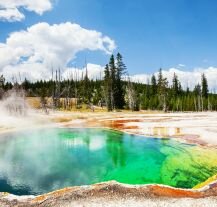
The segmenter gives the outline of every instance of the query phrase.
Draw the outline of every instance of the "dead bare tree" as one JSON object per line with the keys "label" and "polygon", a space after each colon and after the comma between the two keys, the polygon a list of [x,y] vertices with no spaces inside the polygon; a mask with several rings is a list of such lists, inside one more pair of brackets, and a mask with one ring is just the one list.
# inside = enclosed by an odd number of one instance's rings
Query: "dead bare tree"
{"label": "dead bare tree", "polygon": [[4,89],[5,79],[3,75],[1,75],[0,78],[0,101],[3,97],[4,93]]}
{"label": "dead bare tree", "polygon": [[137,111],[139,109],[138,102],[138,98],[132,82],[131,83],[129,76],[128,78],[128,82],[127,86],[126,91],[127,100],[129,109],[133,111]]}

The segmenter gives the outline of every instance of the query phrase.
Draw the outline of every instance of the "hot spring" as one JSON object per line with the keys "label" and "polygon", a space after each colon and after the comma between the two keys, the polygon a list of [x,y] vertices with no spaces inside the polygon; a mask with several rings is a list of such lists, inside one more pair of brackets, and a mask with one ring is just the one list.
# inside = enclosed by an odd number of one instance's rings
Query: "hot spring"
{"label": "hot spring", "polygon": [[99,129],[49,129],[35,129],[2,135],[0,139],[0,192],[7,192],[18,195],[38,195],[66,187],[73,186],[87,185],[106,181],[115,180],[122,183],[133,184],[163,184],[176,187],[185,188],[192,188],[217,173],[217,150],[201,147],[197,145],[182,143],[173,139],[165,139],[153,138],[127,134],[111,130]]}

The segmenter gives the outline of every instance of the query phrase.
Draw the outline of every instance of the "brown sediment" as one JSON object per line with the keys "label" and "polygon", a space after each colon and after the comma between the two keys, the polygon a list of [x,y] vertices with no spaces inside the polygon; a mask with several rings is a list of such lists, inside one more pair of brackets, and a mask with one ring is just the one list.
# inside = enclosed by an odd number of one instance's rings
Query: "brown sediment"
{"label": "brown sediment", "polygon": [[158,186],[152,186],[151,185],[150,190],[155,196],[167,197],[180,198],[186,197],[193,198],[199,198],[204,196],[202,192],[198,191],[191,191],[183,189],[174,188]]}
{"label": "brown sediment", "polygon": [[59,123],[68,122],[70,122],[72,120],[71,117],[56,117],[52,119],[51,120],[51,121]]}
{"label": "brown sediment", "polygon": [[[178,139],[182,141],[186,142],[190,144],[196,144],[202,146],[207,146],[217,147],[217,143],[215,146],[214,144],[210,145],[210,143],[203,139],[199,135],[187,133],[183,132],[184,127],[179,127],[171,126],[173,127],[157,126],[150,126],[142,128],[143,127],[136,123],[151,123],[149,122],[156,123],[162,123],[165,121],[169,121],[169,123],[175,121],[180,121],[184,119],[173,119],[179,116],[171,116],[171,117],[167,115],[159,118],[152,116],[153,119],[150,119],[150,115],[149,117],[140,116],[138,118],[134,116],[128,116],[126,117],[121,114],[105,114],[107,115],[98,114],[94,116],[87,114],[78,114],[74,116],[67,116],[67,118],[62,117],[60,120],[56,119],[52,120],[59,122],[62,126],[76,128],[74,127],[101,128],[108,128],[120,131],[131,134],[144,136],[148,136],[158,138],[165,138]],[[204,115],[194,115],[194,117],[207,117]],[[83,121],[82,124],[73,121]],[[216,130],[207,130],[207,131],[216,132]],[[171,132],[172,129],[172,134]]]}
{"label": "brown sediment", "polygon": [[105,119],[101,120],[102,123],[107,124],[121,123],[123,124],[136,122],[135,123],[141,122],[139,123],[152,122],[160,122],[172,119],[168,117],[168,118],[153,119],[141,118],[133,119],[131,118],[123,119],[123,116],[122,118],[118,117],[118,119]]}
{"label": "brown sediment", "polygon": [[[139,130],[140,129],[142,129],[139,126],[133,125],[133,122],[143,122],[144,124],[144,120],[142,119],[128,119],[130,120],[124,119],[126,120],[106,120],[102,121],[103,125],[103,126],[129,133],[134,134],[152,136],[156,136],[160,138],[164,137],[171,138],[178,138],[183,140],[190,144],[197,144],[201,146],[206,146],[209,144],[208,143],[202,140],[201,140],[199,135],[191,134],[183,134],[181,128],[179,127],[172,127],[172,128],[174,131],[172,135],[171,136],[169,132],[171,128],[167,127],[148,127],[149,130],[153,132],[151,133],[144,133]],[[132,125],[127,125],[124,123],[131,123],[132,121]],[[133,131],[127,131],[131,129],[135,130]]]}
{"label": "brown sediment", "polygon": [[[155,136],[161,138],[177,138],[187,142],[187,143],[192,144],[197,144],[201,146],[205,146],[209,145],[205,141],[201,140],[199,135],[189,134],[184,134],[183,135],[182,130],[180,127],[148,127],[144,129],[147,129],[152,132],[150,133],[144,133],[144,130],[142,132],[140,127],[134,123],[142,123],[149,122],[151,121],[156,122],[156,120],[150,119],[144,119],[140,118],[134,119],[104,119],[88,118],[90,119],[86,119],[86,121],[82,123],[82,127],[103,127],[112,129],[117,130],[131,134],[137,135],[148,136]],[[64,122],[64,127],[75,127],[80,126],[80,124],[72,123],[67,123],[73,119],[67,118],[66,117],[65,122],[61,120],[58,122]],[[173,133],[172,135],[169,133],[171,129],[172,128],[173,129]],[[157,120],[162,122],[162,119]],[[131,123],[129,124],[126,123]]]}
{"label": "brown sediment", "polygon": [[9,194],[0,194],[0,206],[4,204],[9,207],[16,206],[28,206],[30,207],[35,206],[39,207],[52,206],[52,207],[59,206],[69,206],[75,202],[79,202],[81,205],[83,201],[88,200],[86,201],[96,198],[103,198],[105,203],[110,201],[119,200],[127,200],[133,198],[136,200],[140,200],[143,204],[149,199],[159,199],[167,201],[169,203],[171,199],[175,198],[180,199],[184,198],[197,199],[217,196],[217,184],[207,185],[206,188],[202,188],[197,190],[191,190],[179,189],[161,185],[134,185],[127,185],[118,183],[114,181],[109,181],[111,182],[102,183],[89,186],[85,186],[77,187],[67,188],[32,198],[20,199],[20,197],[14,197],[11,199]]}
{"label": "brown sediment", "polygon": [[101,126],[107,127],[120,130],[129,129],[140,129],[138,128],[140,127],[131,125],[129,126],[130,125],[125,125],[126,123],[131,122],[143,122],[143,120],[141,119],[132,119],[128,120],[124,119],[119,120],[119,119],[117,120],[101,120],[100,123]]}
{"label": "brown sediment", "polygon": [[207,146],[208,144],[208,143],[200,139],[199,140],[200,136],[191,134],[185,134],[179,137],[177,135],[177,138],[180,138],[187,141],[189,143],[193,144],[197,144],[201,146]]}

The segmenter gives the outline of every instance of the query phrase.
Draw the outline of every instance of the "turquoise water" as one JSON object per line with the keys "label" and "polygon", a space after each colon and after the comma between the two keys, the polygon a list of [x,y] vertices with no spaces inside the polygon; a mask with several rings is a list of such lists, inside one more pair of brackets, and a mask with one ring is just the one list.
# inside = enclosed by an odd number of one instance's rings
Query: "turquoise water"
{"label": "turquoise water", "polygon": [[148,184],[153,183],[164,184],[176,187],[191,188],[217,173],[217,151],[205,149],[194,145],[181,143],[171,139],[161,139],[147,138],[140,136],[135,136],[110,130],[96,129],[39,129],[15,133],[11,133],[0,137],[0,191],[4,192],[8,192],[19,195],[27,195],[32,194],[37,195],[70,186],[84,185],[96,183],[104,181],[115,180],[123,183],[134,184]]}

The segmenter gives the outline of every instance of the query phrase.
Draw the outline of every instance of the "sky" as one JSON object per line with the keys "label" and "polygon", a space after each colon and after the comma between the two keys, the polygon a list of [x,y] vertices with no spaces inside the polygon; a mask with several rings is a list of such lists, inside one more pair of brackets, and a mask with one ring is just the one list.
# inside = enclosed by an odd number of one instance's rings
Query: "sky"
{"label": "sky", "polygon": [[65,76],[69,76],[70,72],[76,67],[82,69],[87,61],[90,73],[94,76],[101,73],[111,54],[119,52],[123,55],[129,73],[135,81],[147,82],[151,74],[162,68],[166,76],[170,79],[175,71],[179,75],[182,82],[186,85],[192,86],[200,81],[200,75],[204,72],[209,80],[211,89],[217,88],[217,25],[217,0],[133,0],[28,0],[0,0],[0,72],[9,78],[18,72],[31,79],[38,79],[49,76],[52,67],[60,67],[63,71]]}

